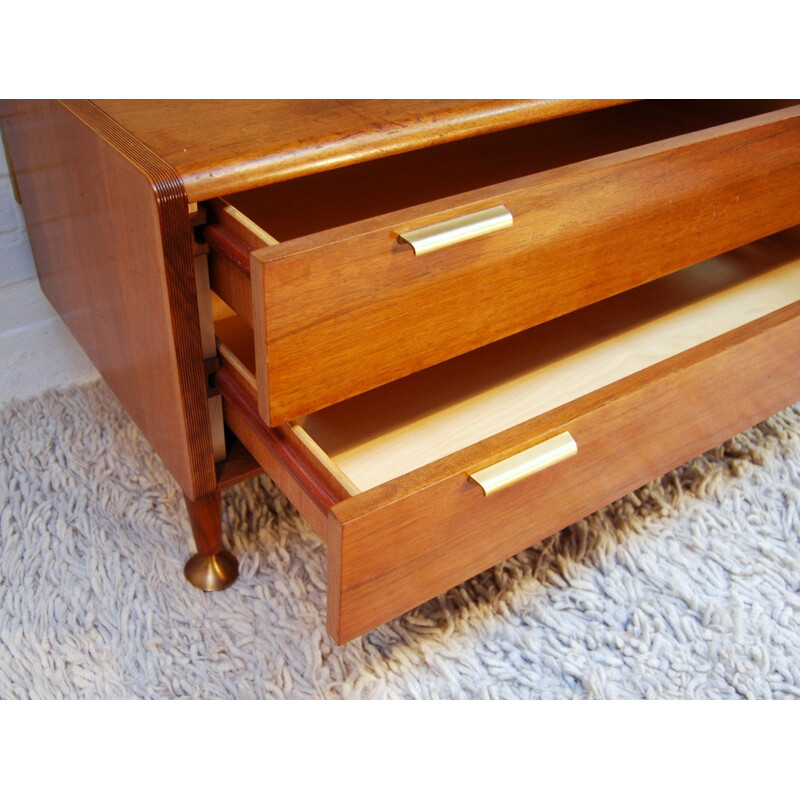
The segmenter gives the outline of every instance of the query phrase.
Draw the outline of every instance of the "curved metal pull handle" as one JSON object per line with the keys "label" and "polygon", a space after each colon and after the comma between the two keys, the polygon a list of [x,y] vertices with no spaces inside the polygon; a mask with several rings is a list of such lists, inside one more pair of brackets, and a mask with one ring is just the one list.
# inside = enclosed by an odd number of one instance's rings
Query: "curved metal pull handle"
{"label": "curved metal pull handle", "polygon": [[503,205],[469,214],[400,234],[398,239],[411,245],[417,255],[435,251],[457,243],[465,241],[509,227],[513,224],[513,216]]}
{"label": "curved metal pull handle", "polygon": [[532,475],[569,458],[577,454],[577,444],[569,433],[565,432],[534,446],[496,464],[478,471],[469,476],[469,480],[479,485],[487,496]]}

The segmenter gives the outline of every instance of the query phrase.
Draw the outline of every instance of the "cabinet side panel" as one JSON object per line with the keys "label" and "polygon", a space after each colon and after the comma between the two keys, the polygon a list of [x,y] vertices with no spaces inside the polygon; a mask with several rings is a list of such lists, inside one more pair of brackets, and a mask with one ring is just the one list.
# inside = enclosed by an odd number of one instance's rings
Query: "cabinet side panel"
{"label": "cabinet side panel", "polygon": [[216,488],[192,257],[192,239],[185,197],[179,184],[160,174],[109,119],[91,119],[95,109],[91,103],[76,103],[73,110],[56,101],[5,101],[2,105],[3,128],[12,157],[41,287],[53,306],[190,499]]}

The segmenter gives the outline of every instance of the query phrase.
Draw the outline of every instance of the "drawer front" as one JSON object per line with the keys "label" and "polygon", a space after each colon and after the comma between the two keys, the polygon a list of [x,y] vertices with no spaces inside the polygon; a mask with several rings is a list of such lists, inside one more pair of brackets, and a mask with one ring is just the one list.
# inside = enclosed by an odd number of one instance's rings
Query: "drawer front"
{"label": "drawer front", "polygon": [[[789,405],[800,396],[800,304],[795,304],[624,380],[389,483],[333,505],[327,535],[329,555],[328,625],[334,639],[342,643],[366,632],[552,534]],[[577,455],[566,450],[554,464],[486,496],[482,487],[468,477],[540,443],[552,441],[565,445],[565,432],[577,443]]]}
{"label": "drawer front", "polygon": [[[793,107],[522,178],[482,190],[264,248],[253,252],[251,271],[260,414],[274,426],[684,267],[800,222],[800,119]],[[512,225],[418,255],[405,238],[411,231],[502,206],[510,213]]]}

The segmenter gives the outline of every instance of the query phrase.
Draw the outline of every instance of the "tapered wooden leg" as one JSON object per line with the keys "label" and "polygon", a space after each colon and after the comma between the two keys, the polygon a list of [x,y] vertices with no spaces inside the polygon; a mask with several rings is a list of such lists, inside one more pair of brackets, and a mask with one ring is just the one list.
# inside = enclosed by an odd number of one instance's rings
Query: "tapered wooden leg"
{"label": "tapered wooden leg", "polygon": [[231,553],[222,547],[222,529],[220,492],[218,490],[192,500],[185,496],[186,506],[198,552],[188,560],[184,570],[185,577],[193,585],[205,591],[215,591],[225,589],[233,583],[238,576],[238,561]]}

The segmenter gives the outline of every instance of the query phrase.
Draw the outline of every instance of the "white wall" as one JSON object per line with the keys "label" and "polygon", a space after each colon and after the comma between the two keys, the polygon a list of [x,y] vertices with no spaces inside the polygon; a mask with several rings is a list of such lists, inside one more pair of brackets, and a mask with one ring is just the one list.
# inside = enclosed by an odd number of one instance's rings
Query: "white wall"
{"label": "white wall", "polygon": [[0,147],[0,287],[35,277],[35,268],[21,207],[15,201],[9,170],[5,156],[4,148]]}

